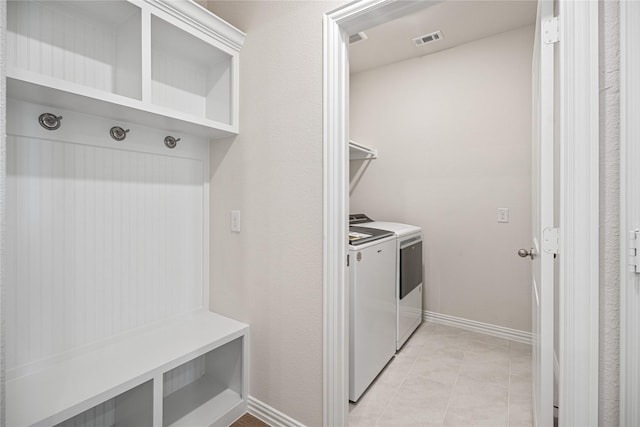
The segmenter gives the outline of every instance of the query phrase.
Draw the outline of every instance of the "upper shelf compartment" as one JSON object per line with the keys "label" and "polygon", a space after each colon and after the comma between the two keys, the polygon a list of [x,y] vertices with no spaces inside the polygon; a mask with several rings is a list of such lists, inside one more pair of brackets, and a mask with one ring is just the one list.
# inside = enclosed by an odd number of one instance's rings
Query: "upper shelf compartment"
{"label": "upper shelf compartment", "polygon": [[68,83],[80,90],[84,87],[141,100],[141,9],[125,1],[110,2],[106,1],[85,2],[71,1],[8,1],[7,46],[8,70],[10,77],[36,81],[59,80],[61,85]]}
{"label": "upper shelf compartment", "polygon": [[151,99],[153,104],[182,112],[208,120],[215,121],[228,125],[232,124],[231,114],[233,103],[231,98],[233,55],[217,49],[212,49],[212,46],[204,41],[156,16],[152,16],[151,27]]}
{"label": "upper shelf compartment", "polygon": [[23,1],[9,0],[7,22],[7,96],[14,98],[121,120],[132,120],[144,125],[215,138],[238,134],[238,73],[239,51],[244,39],[244,34],[192,1],[143,0],[75,1]]}

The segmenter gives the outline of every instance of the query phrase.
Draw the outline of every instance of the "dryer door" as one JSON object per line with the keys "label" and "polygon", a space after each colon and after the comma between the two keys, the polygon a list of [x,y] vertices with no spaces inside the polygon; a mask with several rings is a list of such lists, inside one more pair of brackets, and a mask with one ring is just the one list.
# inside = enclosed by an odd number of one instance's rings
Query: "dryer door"
{"label": "dryer door", "polygon": [[422,241],[421,237],[414,237],[400,242],[400,275],[399,279],[400,285],[400,293],[399,298],[402,299],[418,286],[422,283]]}

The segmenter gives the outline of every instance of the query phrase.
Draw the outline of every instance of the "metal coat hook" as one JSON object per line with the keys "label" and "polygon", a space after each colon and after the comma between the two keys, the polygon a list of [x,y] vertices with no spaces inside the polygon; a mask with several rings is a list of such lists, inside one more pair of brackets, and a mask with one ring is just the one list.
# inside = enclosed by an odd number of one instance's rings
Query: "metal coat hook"
{"label": "metal coat hook", "polygon": [[39,122],[42,127],[47,130],[54,130],[58,129],[61,125],[62,116],[57,116],[53,114],[49,113],[44,113],[39,116]]}
{"label": "metal coat hook", "polygon": [[127,129],[126,130],[119,126],[115,126],[110,129],[110,134],[113,139],[117,141],[121,141],[125,139],[126,138],[126,134],[131,130]]}
{"label": "metal coat hook", "polygon": [[167,148],[172,149],[176,147],[177,143],[178,142],[182,139],[181,138],[177,138],[177,139],[172,136],[166,136],[164,140],[164,143]]}

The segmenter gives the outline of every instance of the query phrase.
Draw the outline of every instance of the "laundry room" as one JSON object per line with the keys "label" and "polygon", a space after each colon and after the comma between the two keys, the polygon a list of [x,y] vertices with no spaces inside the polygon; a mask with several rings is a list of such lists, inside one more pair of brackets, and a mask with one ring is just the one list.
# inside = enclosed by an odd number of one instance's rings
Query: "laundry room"
{"label": "laundry room", "polygon": [[[350,161],[350,213],[366,213],[375,220],[412,224],[422,227],[424,234],[425,311],[522,331],[530,331],[529,300],[529,265],[517,257],[517,250],[528,243],[530,234],[531,164],[531,63],[535,14],[535,5],[524,2],[494,2],[495,7],[519,9],[521,22],[506,18],[506,12],[472,11],[469,2],[452,2],[428,8],[418,19],[415,15],[386,24],[416,36],[438,30],[442,31],[443,39],[423,46],[410,46],[426,55],[372,68],[365,64],[384,55],[374,46],[366,50],[366,43],[375,43],[376,31],[386,31],[379,27],[366,32],[369,39],[350,45],[350,140],[377,149],[377,159]],[[503,17],[504,27],[482,23],[475,28],[464,16],[482,12]],[[497,30],[497,34],[485,33],[443,50],[437,45],[451,38],[461,40],[464,32]],[[454,28],[448,29],[437,14],[444,7],[457,10],[446,11]],[[417,22],[410,27],[404,21]],[[404,42],[413,44],[410,37]]]}
{"label": "laundry room", "polygon": [[[422,318],[428,321],[422,328],[435,324],[451,326],[515,342],[531,343],[531,264],[518,255],[518,250],[529,245],[531,230],[531,98],[535,2],[445,2],[364,31],[352,37],[349,49],[350,73],[350,125],[349,199],[352,223],[355,214],[363,214],[373,221],[408,224],[422,229]],[[363,418],[352,418],[356,425]]]}

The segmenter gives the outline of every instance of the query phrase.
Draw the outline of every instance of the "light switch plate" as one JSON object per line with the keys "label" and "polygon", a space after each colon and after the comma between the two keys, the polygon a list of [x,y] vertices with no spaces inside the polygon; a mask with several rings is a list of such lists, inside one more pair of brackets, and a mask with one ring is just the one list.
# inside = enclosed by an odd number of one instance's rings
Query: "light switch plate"
{"label": "light switch plate", "polygon": [[498,208],[497,213],[497,222],[500,223],[509,223],[509,208]]}

